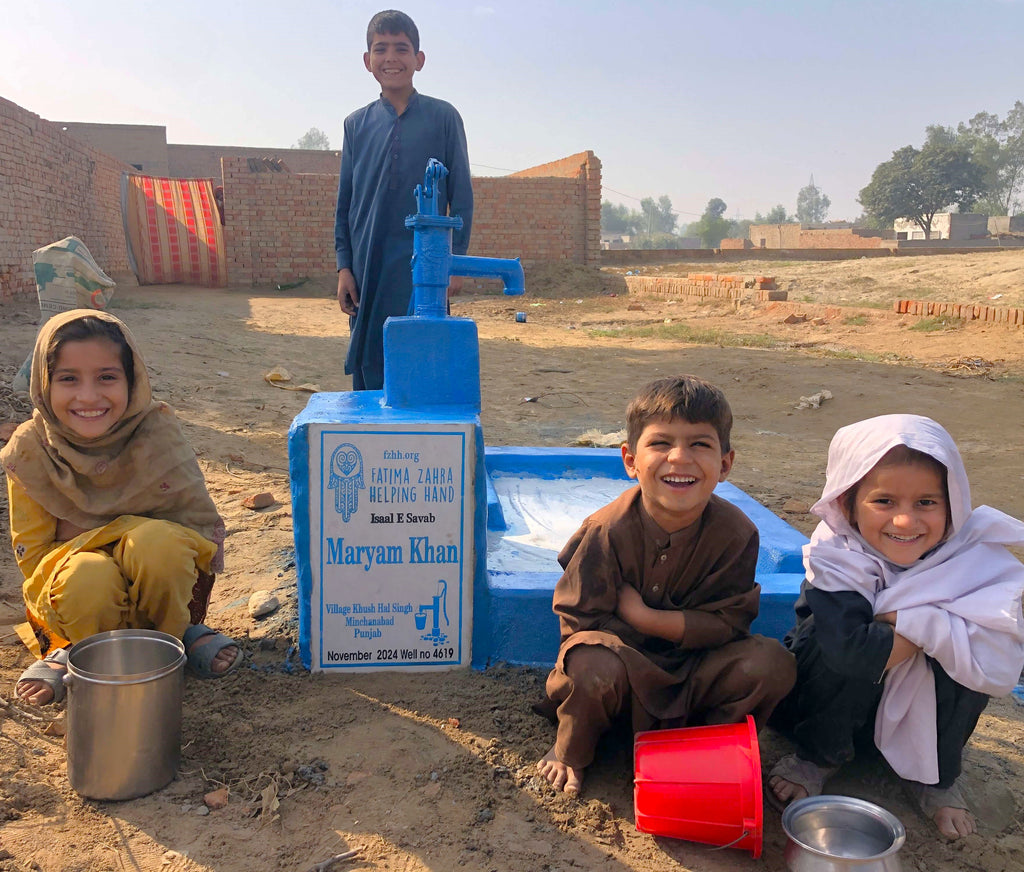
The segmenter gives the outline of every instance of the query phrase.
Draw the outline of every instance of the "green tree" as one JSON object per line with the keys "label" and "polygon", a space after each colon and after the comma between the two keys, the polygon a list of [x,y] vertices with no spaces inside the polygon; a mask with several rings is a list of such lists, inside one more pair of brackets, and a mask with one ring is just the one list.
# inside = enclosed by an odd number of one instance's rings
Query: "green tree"
{"label": "green tree", "polygon": [[898,218],[910,219],[924,231],[926,239],[930,237],[932,220],[937,213],[956,205],[961,212],[970,211],[971,207],[984,192],[984,170],[973,158],[969,150],[963,145],[945,142],[938,138],[932,138],[919,150],[909,145],[894,152],[892,158],[876,167],[869,184],[860,191],[859,201],[870,216],[889,225]]}
{"label": "green tree", "polygon": [[761,215],[760,211],[755,213],[754,223],[772,224],[795,223],[795,217],[787,214],[785,207],[781,204],[778,204],[765,215]]}
{"label": "green tree", "polygon": [[649,197],[641,200],[641,214],[645,223],[639,228],[641,233],[645,232],[649,235],[657,233],[664,234],[674,234],[678,217],[673,213],[671,199],[666,195],[661,195],[657,201]]}
{"label": "green tree", "polygon": [[1024,102],[1017,101],[1002,121],[997,115],[986,112],[979,112],[966,123],[960,123],[956,130],[935,126],[928,128],[928,138],[966,146],[977,163],[983,167],[986,192],[976,203],[978,210],[991,215],[1013,215],[1022,208],[1021,194],[1024,187]]}
{"label": "green tree", "polygon": [[750,227],[753,222],[751,219],[744,219],[740,218],[731,220],[729,230],[727,234],[727,238],[739,238],[744,239],[749,237],[749,231]]}
{"label": "green tree", "polygon": [[825,221],[831,204],[830,200],[814,183],[812,174],[809,184],[798,191],[796,215],[798,221],[804,224],[819,224]]}
{"label": "green tree", "polygon": [[687,234],[700,238],[703,248],[717,248],[723,239],[727,237],[733,224],[730,220],[723,217],[727,207],[726,203],[719,198],[712,198],[708,203],[699,220],[688,226]]}
{"label": "green tree", "polygon": [[614,204],[609,201],[603,201],[601,209],[601,226],[602,232],[610,234],[630,234],[634,232],[637,213],[631,212],[626,206],[619,204]]}
{"label": "green tree", "polygon": [[329,150],[330,146],[329,139],[325,132],[315,127],[311,127],[306,133],[301,136],[293,148],[309,150]]}

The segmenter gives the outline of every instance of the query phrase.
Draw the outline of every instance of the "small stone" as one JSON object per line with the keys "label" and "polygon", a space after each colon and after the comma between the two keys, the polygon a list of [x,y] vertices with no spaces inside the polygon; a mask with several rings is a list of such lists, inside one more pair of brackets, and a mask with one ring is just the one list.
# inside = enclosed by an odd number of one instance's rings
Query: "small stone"
{"label": "small stone", "polygon": [[494,812],[489,808],[481,808],[476,815],[476,821],[479,823],[484,823],[492,821],[494,818]]}
{"label": "small stone", "polygon": [[203,800],[206,808],[209,810],[217,810],[222,809],[228,805],[229,797],[229,790],[225,787],[210,792],[205,795]]}
{"label": "small stone", "polygon": [[263,492],[255,494],[251,494],[245,497],[242,501],[243,506],[250,509],[255,510],[266,508],[273,505],[276,501],[273,495],[269,492]]}
{"label": "small stone", "polygon": [[183,814],[187,814],[193,811],[193,807],[191,804],[185,803],[180,806],[180,810]]}
{"label": "small stone", "polygon": [[797,324],[806,322],[809,317],[805,314],[800,314],[794,313],[785,318],[782,323],[787,324]]}
{"label": "small stone", "polygon": [[195,814],[198,816],[206,816],[210,814],[210,809],[204,805],[201,805],[195,808]]}
{"label": "small stone", "polygon": [[810,511],[810,507],[808,503],[794,498],[790,498],[782,505],[781,510],[784,512],[794,514],[805,514]]}
{"label": "small stone", "polygon": [[248,603],[248,611],[253,618],[260,618],[270,614],[279,608],[280,603],[277,597],[271,591],[256,591],[250,597]]}
{"label": "small stone", "polygon": [[53,721],[48,724],[43,730],[43,735],[63,737],[66,733],[66,725],[65,716],[61,715]]}

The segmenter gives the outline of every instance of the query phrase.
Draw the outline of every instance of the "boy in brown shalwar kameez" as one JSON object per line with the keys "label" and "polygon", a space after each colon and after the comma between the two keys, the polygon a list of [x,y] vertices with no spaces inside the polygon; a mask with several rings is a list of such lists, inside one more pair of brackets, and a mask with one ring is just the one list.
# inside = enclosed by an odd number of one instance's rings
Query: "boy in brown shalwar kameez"
{"label": "boy in brown shalwar kameez", "polygon": [[759,729],[796,680],[794,659],[778,642],[748,633],[758,610],[760,586],[753,582],[759,544],[757,528],[742,512],[712,492],[727,477],[735,457],[729,443],[732,413],[722,391],[696,377],[683,376],[655,381],[644,388],[627,409],[627,441],[621,448],[626,471],[640,484],[587,518],[557,558],[565,571],[554,589],[553,608],[560,620],[561,648],[546,685],[550,708],[557,708],[557,733],[554,745],[537,766],[554,788],[576,794],[581,788],[583,770],[593,761],[597,741],[617,715],[631,707],[633,730],[738,722],[752,713]]}

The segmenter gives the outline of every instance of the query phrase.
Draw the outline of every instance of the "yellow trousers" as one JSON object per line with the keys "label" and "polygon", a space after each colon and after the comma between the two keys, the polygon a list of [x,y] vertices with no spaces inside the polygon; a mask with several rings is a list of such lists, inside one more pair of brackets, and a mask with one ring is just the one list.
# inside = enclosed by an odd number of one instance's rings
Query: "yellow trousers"
{"label": "yellow trousers", "polygon": [[48,553],[22,588],[30,617],[47,631],[53,644],[75,643],[99,632],[123,628],[154,629],[181,638],[189,623],[189,605],[198,570],[207,571],[217,546],[187,527],[168,521],[124,515],[103,527],[82,534]]}

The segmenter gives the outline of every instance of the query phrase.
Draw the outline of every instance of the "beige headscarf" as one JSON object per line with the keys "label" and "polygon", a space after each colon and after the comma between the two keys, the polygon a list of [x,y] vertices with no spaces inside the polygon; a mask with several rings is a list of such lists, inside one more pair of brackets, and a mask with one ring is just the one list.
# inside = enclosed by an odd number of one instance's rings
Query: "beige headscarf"
{"label": "beige headscarf", "polygon": [[[99,528],[121,516],[134,515],[175,522],[196,531],[219,546],[211,571],[219,571],[223,566],[224,525],[208,492],[194,452],[185,437],[173,411],[167,404],[153,400],[146,365],[127,326],[117,318],[103,311],[79,309],[55,315],[43,325],[37,338],[32,359],[30,393],[35,410],[32,419],[23,423],[0,453],[4,471],[50,514],[83,530]],[[87,316],[115,324],[131,348],[134,364],[134,378],[125,412],[111,429],[97,438],[84,439],[60,423],[50,404],[50,381],[46,357],[56,332],[63,326]]]}

